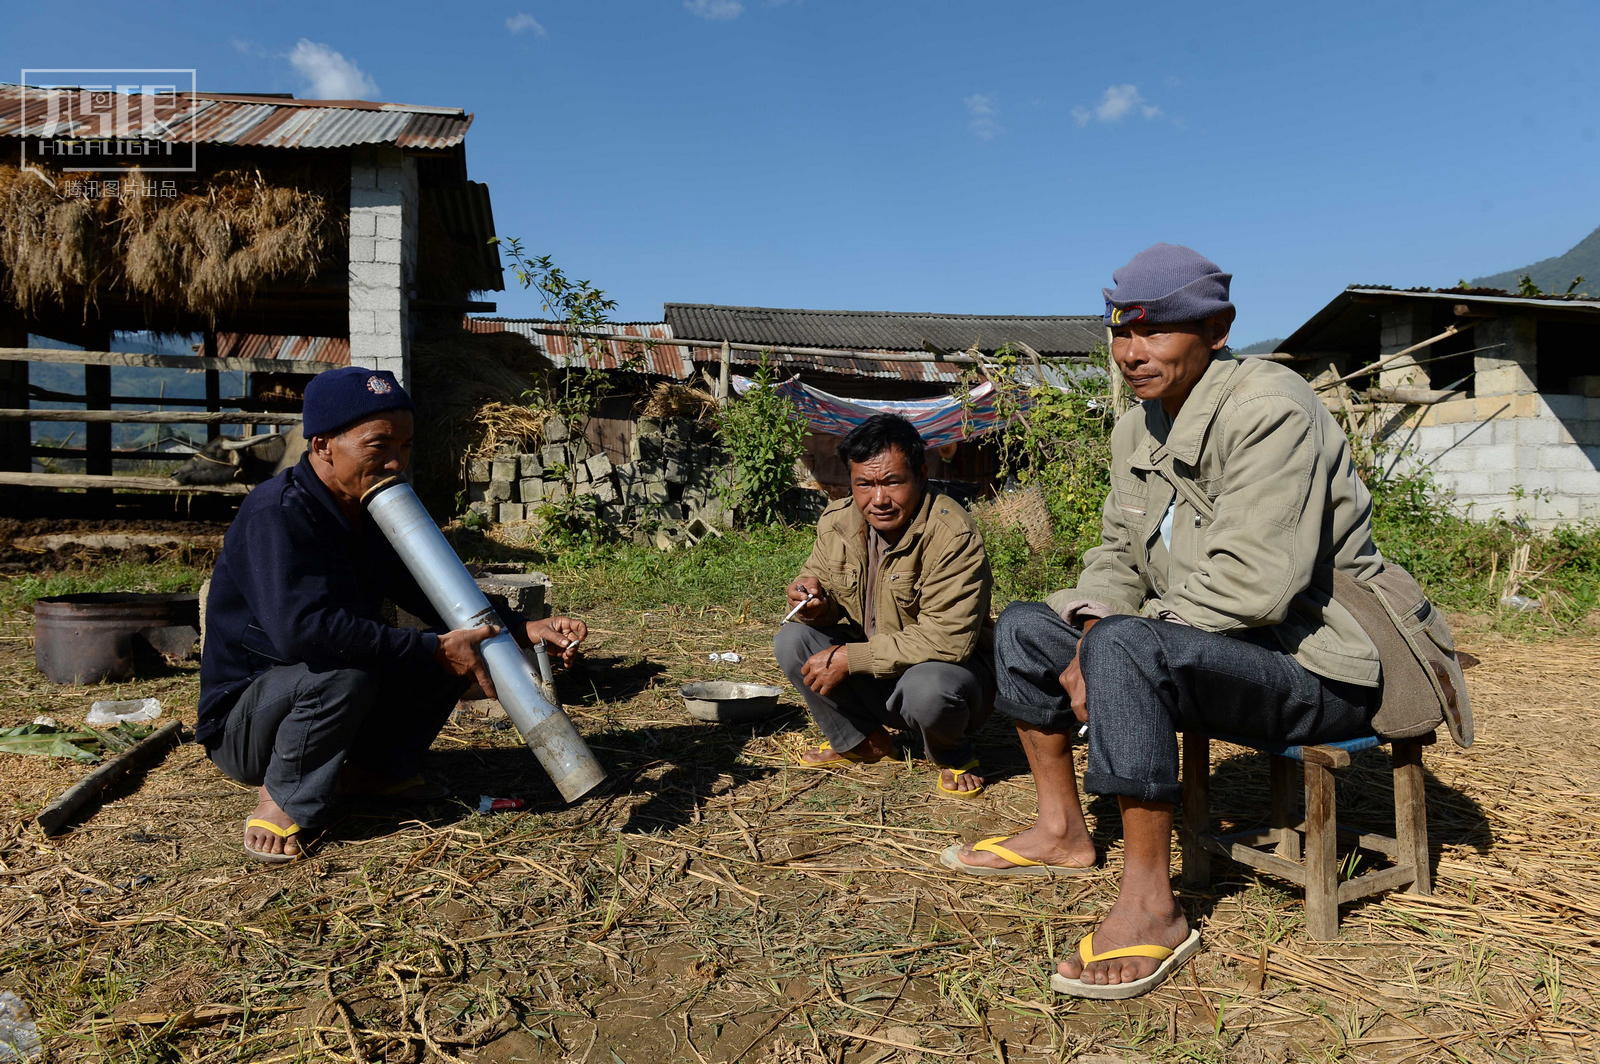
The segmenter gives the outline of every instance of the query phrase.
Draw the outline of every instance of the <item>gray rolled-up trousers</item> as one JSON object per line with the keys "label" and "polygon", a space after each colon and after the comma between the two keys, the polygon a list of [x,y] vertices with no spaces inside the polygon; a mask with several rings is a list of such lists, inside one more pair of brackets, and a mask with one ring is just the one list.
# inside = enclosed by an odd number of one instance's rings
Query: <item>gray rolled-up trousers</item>
{"label": "gray rolled-up trousers", "polygon": [[402,781],[418,773],[424,755],[470,682],[433,665],[387,669],[322,668],[299,664],[273,667],[255,678],[231,710],[219,740],[207,751],[213,762],[231,778],[249,785],[264,785],[273,801],[307,831],[322,827],[333,815],[339,772],[346,760],[380,776]]}
{"label": "gray rolled-up trousers", "polygon": [[1077,721],[1058,678],[1083,640],[1079,663],[1085,686],[1089,721],[1089,748],[1083,786],[1087,792],[1176,804],[1181,798],[1177,733],[1192,729],[1223,736],[1301,744],[1335,741],[1370,735],[1377,689],[1324,678],[1307,670],[1264,628],[1216,634],[1169,621],[1130,616],[1109,616],[1083,635],[1041,602],[1016,602],[1002,611],[996,626],[997,709],[1016,720],[1049,731],[1076,731]]}
{"label": "gray rolled-up trousers", "polygon": [[807,688],[800,671],[806,660],[820,650],[862,639],[859,633],[841,626],[822,628],[794,622],[780,626],[773,644],[778,664],[807,703],[814,720],[835,750],[846,752],[883,726],[916,733],[921,739],[925,756],[939,766],[964,767],[976,759],[970,736],[982,726],[992,709],[992,685],[984,671],[969,664],[922,662],[911,666],[894,678],[852,674],[826,697]]}

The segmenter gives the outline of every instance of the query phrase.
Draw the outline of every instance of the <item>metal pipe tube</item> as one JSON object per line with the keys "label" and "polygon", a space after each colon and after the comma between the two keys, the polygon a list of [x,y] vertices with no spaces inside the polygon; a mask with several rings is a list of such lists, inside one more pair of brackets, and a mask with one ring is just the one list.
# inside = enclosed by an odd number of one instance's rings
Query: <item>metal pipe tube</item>
{"label": "metal pipe tube", "polygon": [[[407,482],[397,477],[382,482],[367,492],[361,501],[448,627],[456,630],[503,623]],[[541,695],[530,666],[510,632],[503,631],[478,645],[507,715],[567,801],[574,801],[603,782],[606,774],[565,713]]]}

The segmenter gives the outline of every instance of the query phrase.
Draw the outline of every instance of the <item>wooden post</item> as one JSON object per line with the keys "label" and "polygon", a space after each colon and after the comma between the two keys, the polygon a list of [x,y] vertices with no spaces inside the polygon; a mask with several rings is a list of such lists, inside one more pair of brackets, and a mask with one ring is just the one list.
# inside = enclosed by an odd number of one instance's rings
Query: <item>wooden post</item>
{"label": "wooden post", "polygon": [[1317,941],[1332,941],[1338,937],[1338,876],[1335,779],[1332,769],[1307,760],[1305,764],[1305,811],[1306,815],[1304,895],[1308,936]]}
{"label": "wooden post", "polygon": [[[0,425],[0,471],[27,472],[31,471],[31,426],[27,421]],[[30,404],[28,392],[29,362],[0,362],[0,406],[11,408],[27,408]],[[19,312],[0,304],[0,346],[26,347],[27,331]]]}
{"label": "wooden post", "polygon": [[[206,369],[205,374],[205,387],[206,411],[214,413],[220,411],[220,373],[214,369]],[[207,329],[203,335],[203,356],[209,358],[217,357],[216,337],[214,330]],[[208,424],[207,429],[207,441],[217,439],[221,434],[221,424]]]}
{"label": "wooden post", "polygon": [[726,405],[730,400],[731,378],[731,349],[728,341],[724,340],[721,347],[721,354],[718,397],[720,403]]}
{"label": "wooden post", "polygon": [[1394,741],[1391,749],[1397,839],[1401,863],[1415,863],[1416,877],[1407,892],[1422,895],[1431,895],[1431,873],[1422,760],[1422,744],[1412,741]]}
{"label": "wooden post", "polygon": [[1182,734],[1181,780],[1183,803],[1182,829],[1180,835],[1183,885],[1190,888],[1203,888],[1209,885],[1211,854],[1198,840],[1198,835],[1210,831],[1209,800],[1210,766],[1209,761],[1209,735],[1190,729]]}
{"label": "wooden post", "polygon": [[[89,421],[85,427],[85,474],[111,476],[114,472],[112,453],[113,425],[109,422]],[[110,366],[86,365],[84,369],[86,409],[108,411],[111,407],[112,383]],[[89,349],[108,350],[111,342],[110,329],[90,329],[85,335],[85,347]],[[87,492],[87,497],[102,505],[111,505],[112,492],[98,489]]]}
{"label": "wooden post", "polygon": [[1296,801],[1298,766],[1294,760],[1280,755],[1269,755],[1271,818],[1270,824],[1276,833],[1275,853],[1284,859],[1298,862],[1301,858],[1301,839],[1296,827],[1298,821]]}

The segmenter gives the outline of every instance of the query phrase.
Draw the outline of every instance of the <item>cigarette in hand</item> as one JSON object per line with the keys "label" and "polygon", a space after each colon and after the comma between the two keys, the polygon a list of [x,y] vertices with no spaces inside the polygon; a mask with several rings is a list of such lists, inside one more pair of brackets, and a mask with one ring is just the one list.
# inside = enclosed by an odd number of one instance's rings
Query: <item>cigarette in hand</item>
{"label": "cigarette in hand", "polygon": [[793,619],[801,610],[814,601],[815,596],[808,591],[804,600],[799,603],[785,616],[780,624],[787,623]]}

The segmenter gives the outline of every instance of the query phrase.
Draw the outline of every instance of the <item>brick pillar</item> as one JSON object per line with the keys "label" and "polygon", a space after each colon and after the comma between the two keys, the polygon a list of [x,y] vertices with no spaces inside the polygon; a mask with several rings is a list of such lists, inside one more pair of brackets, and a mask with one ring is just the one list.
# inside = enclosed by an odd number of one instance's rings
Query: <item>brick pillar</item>
{"label": "brick pillar", "polygon": [[1474,328],[1473,346],[1478,348],[1500,343],[1505,346],[1476,353],[1474,385],[1476,397],[1533,393],[1537,391],[1536,354],[1536,320],[1526,317],[1503,317],[1480,321]]}
{"label": "brick pillar", "polygon": [[391,370],[404,387],[410,389],[410,290],[414,281],[416,253],[417,185],[416,162],[395,146],[357,147],[352,154],[351,172],[349,282],[349,324],[352,365]]}
{"label": "brick pillar", "polygon": [[[1433,328],[1432,309],[1419,302],[1384,307],[1381,313],[1380,355],[1385,356],[1404,350],[1435,335],[1438,330]],[[1416,359],[1428,357],[1432,349],[1425,348],[1380,370],[1380,386],[1428,388],[1429,384],[1426,368],[1416,366]]]}

